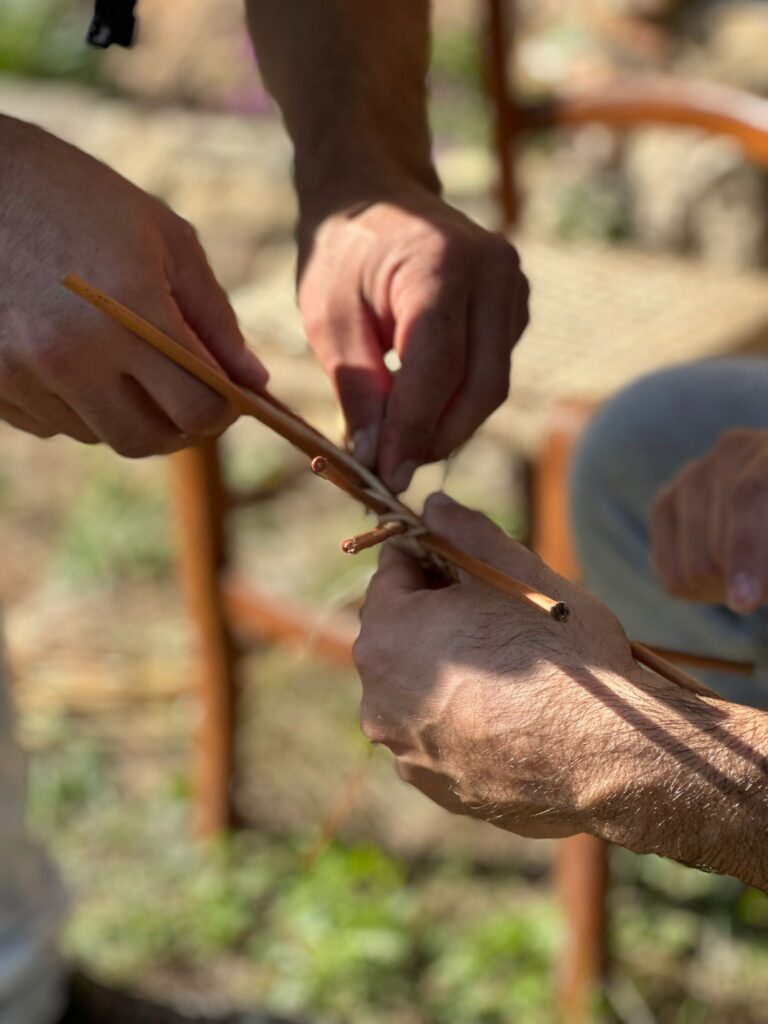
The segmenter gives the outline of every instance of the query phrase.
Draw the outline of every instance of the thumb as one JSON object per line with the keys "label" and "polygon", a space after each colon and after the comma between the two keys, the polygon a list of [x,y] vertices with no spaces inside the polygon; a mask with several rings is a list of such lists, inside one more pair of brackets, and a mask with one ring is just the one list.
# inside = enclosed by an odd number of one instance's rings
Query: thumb
{"label": "thumb", "polygon": [[225,371],[235,382],[256,390],[262,390],[270,377],[267,370],[246,343],[227,295],[217,280],[208,262],[204,251],[192,228],[182,254],[176,254],[170,263],[169,278],[174,299],[185,320],[206,348]]}
{"label": "thumb", "polygon": [[559,576],[547,567],[538,556],[524,545],[512,539],[487,517],[458,503],[441,491],[429,497],[424,510],[424,519],[429,529],[468,553],[542,592],[556,594],[563,583]]}

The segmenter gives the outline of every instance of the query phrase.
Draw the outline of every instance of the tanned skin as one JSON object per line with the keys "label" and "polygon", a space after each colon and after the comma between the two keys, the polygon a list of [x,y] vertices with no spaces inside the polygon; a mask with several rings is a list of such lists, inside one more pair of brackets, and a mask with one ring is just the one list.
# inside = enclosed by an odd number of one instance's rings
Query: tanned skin
{"label": "tanned skin", "polygon": [[388,544],[366,600],[355,658],[363,683],[362,724],[368,738],[393,750],[400,775],[449,810],[478,817],[510,831],[533,837],[560,837],[587,832],[641,853],[653,852],[708,870],[728,874],[768,891],[768,715],[756,710],[692,694],[639,667],[632,658],[627,637],[615,617],[589,592],[552,572],[532,552],[507,537],[487,519],[438,494],[427,504],[426,519],[431,529],[541,591],[567,601],[573,614],[562,624],[462,573],[460,582],[435,591],[416,562]]}
{"label": "tanned skin", "polygon": [[[430,153],[426,79],[429,62],[429,2],[415,0],[247,0],[248,15],[263,77],[278,103],[295,147],[295,176],[300,205],[299,238],[299,301],[310,342],[335,384],[358,457],[378,470],[395,491],[406,487],[416,466],[450,455],[507,396],[511,350],[527,323],[528,286],[515,251],[505,240],[478,227],[441,198],[439,181]],[[384,353],[393,347],[399,353],[403,368],[394,378],[384,364]]]}

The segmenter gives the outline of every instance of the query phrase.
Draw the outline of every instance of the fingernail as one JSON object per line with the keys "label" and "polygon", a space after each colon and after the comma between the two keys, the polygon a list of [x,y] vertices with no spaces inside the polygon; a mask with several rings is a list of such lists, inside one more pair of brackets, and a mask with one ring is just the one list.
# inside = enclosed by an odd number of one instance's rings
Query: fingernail
{"label": "fingernail", "polygon": [[748,572],[741,572],[734,575],[730,582],[728,593],[728,603],[733,610],[739,612],[754,611],[759,605],[761,598],[761,588],[757,579]]}
{"label": "fingernail", "polygon": [[409,460],[401,464],[392,475],[391,480],[391,488],[396,494],[406,490],[410,483],[418,464],[414,461]]}
{"label": "fingernail", "polygon": [[370,468],[375,465],[378,448],[380,429],[380,424],[374,424],[356,431],[352,434],[352,450],[356,459],[364,465]]}

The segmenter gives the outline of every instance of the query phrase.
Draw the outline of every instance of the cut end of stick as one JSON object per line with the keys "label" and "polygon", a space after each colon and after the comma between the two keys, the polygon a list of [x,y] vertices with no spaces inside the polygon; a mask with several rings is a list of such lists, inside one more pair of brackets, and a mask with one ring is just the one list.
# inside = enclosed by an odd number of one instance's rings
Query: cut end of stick
{"label": "cut end of stick", "polygon": [[566,602],[563,601],[559,601],[554,604],[550,610],[550,614],[553,619],[558,622],[564,623],[570,618],[571,612],[570,608]]}
{"label": "cut end of stick", "polygon": [[343,551],[348,554],[353,555],[383,543],[392,537],[404,534],[407,530],[407,523],[397,520],[383,523],[371,530],[344,540],[341,546]]}

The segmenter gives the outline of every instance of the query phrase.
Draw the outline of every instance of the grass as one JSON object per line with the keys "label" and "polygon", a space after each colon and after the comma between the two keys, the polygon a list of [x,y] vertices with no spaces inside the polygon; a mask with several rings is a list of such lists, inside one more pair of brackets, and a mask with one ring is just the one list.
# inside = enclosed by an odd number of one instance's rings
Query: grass
{"label": "grass", "polygon": [[69,0],[3,0],[0,10],[0,72],[27,76],[78,80],[88,82],[95,81],[98,55],[84,43],[90,15],[88,5],[74,4]]}
{"label": "grass", "polygon": [[167,578],[172,569],[174,560],[167,495],[158,484],[164,477],[142,474],[143,467],[124,461],[109,460],[95,464],[78,497],[64,514],[55,543],[58,573],[64,581],[73,584],[108,582],[113,584],[131,580],[158,580]]}
{"label": "grass", "polygon": [[[310,828],[286,836],[246,833],[205,848],[188,839],[189,785],[182,769],[171,764],[148,793],[138,796],[125,787],[116,757],[94,740],[55,744],[33,759],[30,812],[36,828],[51,842],[77,898],[66,938],[68,951],[100,976],[151,988],[217,990],[241,1005],[265,1005],[322,1024],[499,1024],[514,1019],[530,1024],[555,1024],[552,970],[560,940],[560,920],[549,887],[519,875],[513,863],[486,870],[451,854],[412,864],[375,845],[335,842],[309,867],[305,857],[315,838]],[[654,858],[637,858],[619,853],[614,862],[613,943],[618,963],[602,1021],[655,1019],[662,1024],[761,1024],[768,1019],[768,948],[765,937],[768,901],[761,893]],[[60,737],[73,733],[72,724],[62,723]]]}

